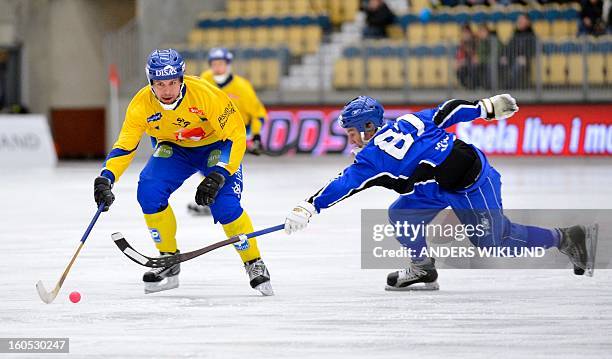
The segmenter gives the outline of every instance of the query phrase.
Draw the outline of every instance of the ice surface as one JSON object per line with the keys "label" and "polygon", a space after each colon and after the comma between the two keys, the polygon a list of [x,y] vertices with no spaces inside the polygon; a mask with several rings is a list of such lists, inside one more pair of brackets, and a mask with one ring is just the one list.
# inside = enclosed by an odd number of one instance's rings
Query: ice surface
{"label": "ice surface", "polygon": [[[111,242],[110,234],[120,230],[137,249],[153,256],[155,252],[135,197],[138,174],[144,163],[134,163],[114,189],[117,199],[110,212],[101,216],[54,304],[41,303],[34,285],[39,278],[52,289],[77,246],[84,229],[94,213],[92,184],[100,163],[64,163],[53,171],[2,171],[0,237],[3,259],[0,263],[3,287],[0,291],[0,337],[69,337],[71,357],[189,358],[194,357],[226,358],[317,357],[379,357],[383,358],[430,357],[612,357],[612,270],[596,270],[594,278],[574,277],[569,270],[440,270],[440,291],[431,293],[384,292],[386,270],[360,270],[359,209],[388,207],[396,195],[377,188],[360,193],[314,218],[308,230],[289,237],[279,232],[261,238],[259,244],[272,277],[276,297],[263,297],[249,287],[248,278],[232,247],[222,248],[183,265],[180,289],[144,296],[141,275],[146,270],[125,258]],[[506,208],[609,208],[612,197],[612,160],[604,159],[553,160],[545,159],[493,159],[502,174],[504,199]],[[297,201],[309,196],[351,160],[347,158],[247,158],[245,166],[245,191],[242,203],[250,214],[257,229],[278,224]],[[192,200],[199,178],[193,177],[170,199],[179,221],[178,239],[181,250],[191,250],[225,238],[221,229],[208,218],[189,217],[185,205]],[[78,289],[83,297],[79,304],[69,303],[68,293]]]}

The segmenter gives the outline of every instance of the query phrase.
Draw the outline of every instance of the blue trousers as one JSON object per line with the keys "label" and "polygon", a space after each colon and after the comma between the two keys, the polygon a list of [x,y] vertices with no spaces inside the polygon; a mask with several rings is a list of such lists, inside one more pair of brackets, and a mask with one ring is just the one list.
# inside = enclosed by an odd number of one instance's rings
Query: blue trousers
{"label": "blue trousers", "polygon": [[228,163],[231,146],[231,141],[220,141],[210,145],[192,148],[183,147],[167,142],[161,142],[156,145],[155,151],[140,174],[137,192],[137,198],[144,214],[154,214],[168,207],[168,200],[171,194],[182,185],[185,180],[198,171],[205,175],[213,171],[218,171],[226,177],[226,181],[210,208],[214,221],[223,224],[231,223],[241,215],[243,210],[240,204],[241,195],[243,188],[242,167],[231,176],[223,169],[214,165],[219,161]]}
{"label": "blue trousers", "polygon": [[[511,248],[558,247],[558,236],[555,231],[538,227],[523,225],[511,222],[503,213],[500,175],[493,167],[487,166],[474,185],[462,192],[446,191],[433,181],[423,184],[416,185],[413,193],[399,197],[389,208],[389,219],[392,224],[405,222],[416,224],[422,223],[426,224],[431,222],[440,211],[450,206],[463,224],[480,225],[484,231],[470,237],[470,241],[477,247],[507,247]],[[417,254],[421,253],[422,248],[427,246],[424,236],[420,233],[416,236],[404,237],[398,237],[398,241],[405,247],[413,250]]]}

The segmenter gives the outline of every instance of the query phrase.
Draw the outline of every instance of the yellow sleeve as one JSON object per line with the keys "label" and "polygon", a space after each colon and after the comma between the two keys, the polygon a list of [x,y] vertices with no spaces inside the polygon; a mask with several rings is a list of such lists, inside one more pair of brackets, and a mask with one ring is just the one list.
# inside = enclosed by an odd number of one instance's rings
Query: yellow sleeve
{"label": "yellow sleeve", "polygon": [[120,177],[127,168],[134,157],[140,140],[146,129],[146,120],[139,107],[135,98],[128,107],[123,125],[117,140],[106,158],[102,172],[103,176],[110,178],[112,182],[118,181]]}
{"label": "yellow sleeve", "polygon": [[267,113],[265,108],[261,102],[258,98],[251,84],[246,80],[244,88],[246,96],[247,104],[247,109],[252,119],[250,124],[251,128],[251,134],[254,135],[260,134],[263,122],[267,120]]}
{"label": "yellow sleeve", "polygon": [[210,98],[211,105],[209,108],[215,109],[211,117],[211,124],[220,135],[221,140],[227,141],[231,141],[231,148],[228,154],[223,154],[216,165],[227,170],[231,176],[239,169],[246,149],[246,132],[244,123],[239,112],[236,108],[234,104],[227,95],[220,90],[216,91],[217,98]]}

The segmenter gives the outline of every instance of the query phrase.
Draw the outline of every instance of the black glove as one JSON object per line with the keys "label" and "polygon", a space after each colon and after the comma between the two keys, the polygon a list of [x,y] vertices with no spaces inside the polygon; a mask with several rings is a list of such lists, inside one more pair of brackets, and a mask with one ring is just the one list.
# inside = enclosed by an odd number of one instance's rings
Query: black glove
{"label": "black glove", "polygon": [[112,185],[111,180],[102,176],[100,176],[95,179],[94,184],[94,198],[96,203],[99,207],[103,202],[104,204],[103,211],[108,211],[115,198],[114,194],[111,191]]}
{"label": "black glove", "polygon": [[261,155],[264,150],[263,147],[261,140],[261,136],[258,134],[254,135],[253,134],[252,142],[252,146],[249,150],[250,153],[257,156]]}
{"label": "black glove", "polygon": [[214,203],[216,197],[219,191],[223,186],[225,182],[225,178],[222,174],[213,171],[209,175],[205,177],[199,185],[196,192],[195,200],[198,205],[204,206],[208,206]]}

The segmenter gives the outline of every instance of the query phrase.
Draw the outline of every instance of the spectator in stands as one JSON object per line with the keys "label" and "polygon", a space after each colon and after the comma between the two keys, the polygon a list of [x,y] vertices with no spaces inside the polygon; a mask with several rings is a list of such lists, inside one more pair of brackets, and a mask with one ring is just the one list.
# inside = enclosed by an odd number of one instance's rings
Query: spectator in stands
{"label": "spectator in stands", "polygon": [[579,34],[586,35],[600,35],[606,33],[606,26],[603,19],[603,4],[602,0],[581,0],[581,6],[580,19]]}
{"label": "spectator in stands", "polygon": [[476,47],[474,35],[469,24],[465,24],[462,28],[461,33],[461,38],[456,54],[456,71],[458,79],[461,85],[469,89],[472,89],[476,87]]}
{"label": "spectator in stands", "polygon": [[482,23],[478,27],[476,34],[476,55],[475,57],[477,78],[476,81],[477,86],[485,89],[489,89],[491,85],[491,63],[497,63],[498,54],[502,44],[499,41],[495,32],[490,30],[486,24]]}
{"label": "spectator in stands", "polygon": [[394,14],[383,0],[368,0],[366,4],[362,5],[362,9],[366,14],[366,26],[363,32],[363,38],[379,39],[388,37],[387,31],[387,27],[395,22],[396,18]]}
{"label": "spectator in stands", "polygon": [[536,46],[536,37],[531,25],[531,20],[526,14],[522,14],[517,18],[516,27],[514,32],[500,59],[500,63],[502,66],[503,85],[508,88],[522,88],[529,87],[529,83],[531,68],[531,61],[535,54]]}

